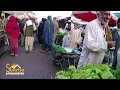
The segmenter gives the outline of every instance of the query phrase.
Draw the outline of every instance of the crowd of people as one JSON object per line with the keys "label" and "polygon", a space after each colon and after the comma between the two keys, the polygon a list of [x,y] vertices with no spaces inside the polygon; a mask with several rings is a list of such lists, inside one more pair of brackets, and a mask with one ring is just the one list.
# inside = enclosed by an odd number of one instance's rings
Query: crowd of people
{"label": "crowd of people", "polygon": [[[8,34],[10,49],[12,57],[13,55],[18,56],[18,43],[19,35],[21,36],[20,43],[21,41],[21,46],[24,46],[26,51],[26,53],[30,53],[33,49],[34,38],[34,34],[36,31],[36,35],[39,43],[42,48],[40,51],[42,53],[46,52],[46,51],[48,47],[48,53],[51,53],[52,46],[54,43],[56,39],[56,35],[58,32],[62,32],[66,33],[62,41],[62,47],[77,48],[81,51],[81,53],[77,68],[79,69],[81,66],[88,63],[97,64],[103,63],[104,58],[105,60],[106,55],[109,50],[113,49],[114,53],[114,56],[112,64],[113,68],[116,69],[117,64],[120,64],[120,63],[117,63],[120,61],[118,57],[120,57],[120,19],[118,19],[117,26],[118,27],[114,30],[110,30],[108,23],[111,17],[110,11],[97,11],[97,18],[94,20],[88,23],[84,29],[80,24],[76,23],[78,22],[73,22],[71,19],[71,17],[67,18],[67,20],[62,22],[63,21],[58,21],[56,17],[49,16],[46,18],[42,18],[42,19],[37,26],[33,19],[34,18],[30,18],[21,20],[18,20],[14,17],[16,16],[9,16],[9,17],[5,25],[4,26],[5,32]],[[80,46],[82,43],[82,47]]]}
{"label": "crowd of people", "polygon": [[[80,32],[81,31],[77,29],[79,29],[78,24],[74,24],[76,25],[75,28],[74,27],[71,31],[71,19],[70,17],[67,19],[68,20],[61,23],[62,22],[58,21],[56,17],[53,17],[53,21],[52,19],[51,15],[50,17],[49,15],[47,19],[43,18],[41,22],[39,23],[37,33],[38,40],[41,46],[42,43],[42,50],[39,51],[44,52],[45,52],[45,50],[48,46],[49,52],[48,50],[49,54],[51,52],[51,48],[56,39],[56,36],[58,32],[68,33],[67,34],[63,39],[63,44],[62,46],[66,47],[66,44],[68,44],[68,41],[69,43],[68,47],[75,48],[77,47],[77,44],[78,39],[80,39],[81,37]],[[76,33],[80,35],[76,35],[75,35]],[[76,42],[76,45],[73,44],[75,44]],[[80,38],[78,37],[80,36]],[[73,30],[74,29],[76,30]]]}
{"label": "crowd of people", "polygon": [[[4,33],[5,37],[5,43],[6,41],[8,46],[9,44],[11,55],[12,56],[18,56],[18,50],[19,46],[18,48],[19,41],[20,39],[21,46],[25,46],[25,49],[27,53],[32,51],[33,49],[34,37],[34,33],[37,28],[37,25],[35,23],[34,18],[28,17],[30,18],[25,18],[21,20],[17,19],[14,15],[10,15],[7,19],[5,23],[0,22],[1,26],[2,29],[1,29],[5,34]],[[2,19],[1,20],[2,22]]]}

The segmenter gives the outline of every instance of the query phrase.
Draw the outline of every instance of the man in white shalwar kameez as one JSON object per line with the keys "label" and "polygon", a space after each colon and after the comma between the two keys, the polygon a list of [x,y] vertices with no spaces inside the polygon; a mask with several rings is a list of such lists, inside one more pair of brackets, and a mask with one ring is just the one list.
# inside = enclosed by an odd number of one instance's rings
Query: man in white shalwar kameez
{"label": "man in white shalwar kameez", "polygon": [[83,46],[79,62],[77,67],[78,69],[83,65],[89,63],[95,64],[99,64],[102,63],[103,60],[105,55],[105,51],[107,51],[107,49],[110,45],[114,46],[114,45],[113,41],[106,41],[105,28],[107,26],[110,19],[111,18],[110,11],[98,11],[97,14],[97,19],[94,20],[88,23],[86,27],[84,40],[83,45]]}

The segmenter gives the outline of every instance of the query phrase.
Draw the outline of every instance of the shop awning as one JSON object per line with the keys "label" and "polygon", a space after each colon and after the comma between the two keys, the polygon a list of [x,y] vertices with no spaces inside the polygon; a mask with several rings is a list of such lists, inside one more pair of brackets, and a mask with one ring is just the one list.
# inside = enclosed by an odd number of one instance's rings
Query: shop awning
{"label": "shop awning", "polygon": [[14,15],[15,14],[19,15],[23,15],[25,13],[22,11],[3,11],[6,13]]}

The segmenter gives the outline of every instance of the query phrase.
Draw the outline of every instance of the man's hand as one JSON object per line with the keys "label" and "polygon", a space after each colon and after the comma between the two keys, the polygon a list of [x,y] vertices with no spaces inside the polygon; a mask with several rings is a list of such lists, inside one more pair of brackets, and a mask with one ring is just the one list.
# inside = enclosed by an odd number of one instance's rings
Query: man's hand
{"label": "man's hand", "polygon": [[115,46],[115,41],[107,41],[108,45],[108,48],[111,48]]}

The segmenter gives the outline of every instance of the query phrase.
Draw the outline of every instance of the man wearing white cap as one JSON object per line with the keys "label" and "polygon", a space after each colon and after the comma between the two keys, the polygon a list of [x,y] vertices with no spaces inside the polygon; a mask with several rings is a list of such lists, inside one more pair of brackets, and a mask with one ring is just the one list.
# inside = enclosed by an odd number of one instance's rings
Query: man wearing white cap
{"label": "man wearing white cap", "polygon": [[25,45],[26,53],[31,52],[33,50],[34,36],[34,32],[36,29],[35,23],[30,19],[29,18],[26,22],[25,26],[24,27],[25,43]]}
{"label": "man wearing white cap", "polygon": [[106,32],[106,28],[108,25],[108,23],[111,17],[110,12],[111,11],[98,11],[97,14],[97,19],[94,20],[87,24],[85,31],[85,35],[84,39],[83,46],[80,58],[78,65],[77,69],[78,68],[79,68],[83,65],[89,63],[95,64],[99,64],[102,63],[105,55],[105,53],[109,47],[110,48],[112,47],[116,44],[114,42],[110,40],[108,42],[107,40],[107,36],[105,30]]}

